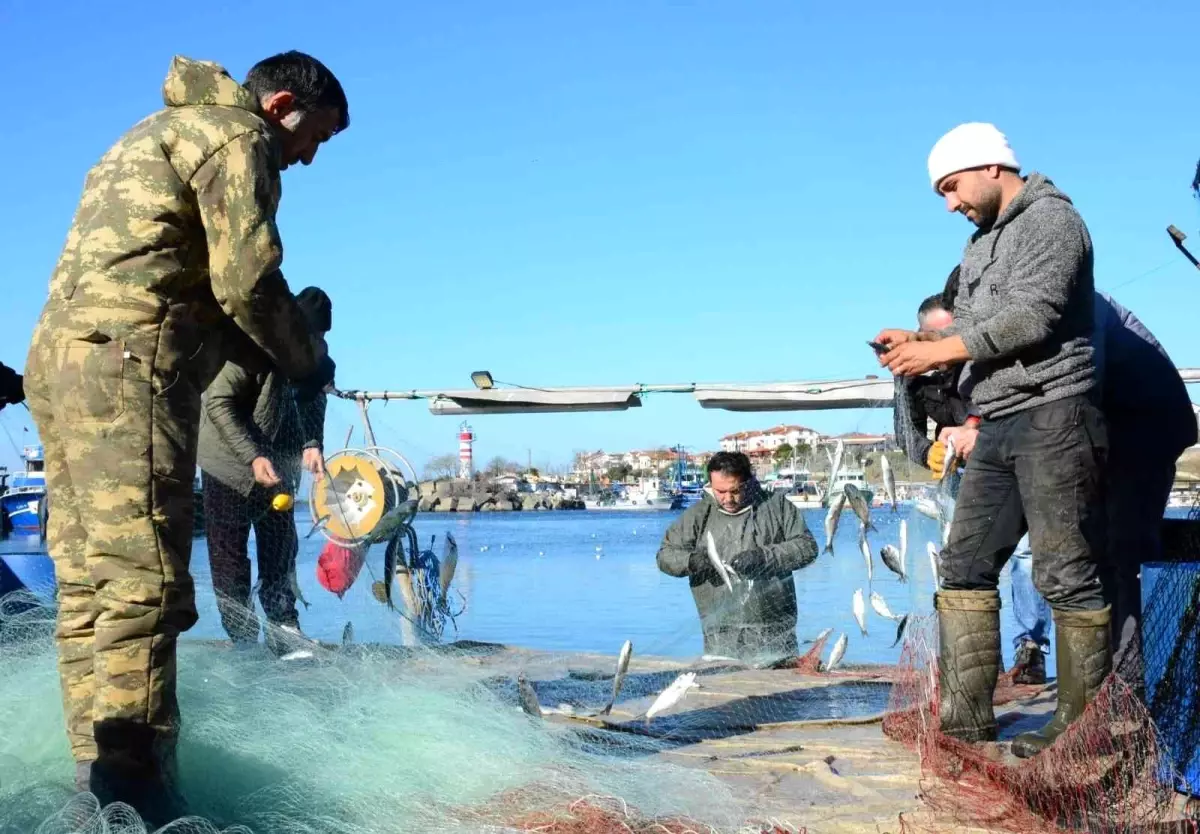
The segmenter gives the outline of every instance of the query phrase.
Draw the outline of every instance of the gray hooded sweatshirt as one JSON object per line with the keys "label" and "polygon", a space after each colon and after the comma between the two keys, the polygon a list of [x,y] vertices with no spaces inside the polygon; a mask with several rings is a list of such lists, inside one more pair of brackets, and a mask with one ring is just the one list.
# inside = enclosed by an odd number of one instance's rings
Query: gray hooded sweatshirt
{"label": "gray hooded sweatshirt", "polygon": [[[705,653],[756,662],[794,657],[798,653],[796,592],[792,573],[817,559],[817,544],[800,511],[779,492],[769,496],[760,488],[743,512],[727,514],[707,492],[701,501],[688,508],[669,528],[656,558],[660,569],[673,577],[688,577],[702,626]],[[726,561],[746,549],[762,549],[765,573],[748,588],[736,585],[732,594],[707,566],[698,573],[692,571],[692,553],[706,549],[705,531],[711,531],[720,557]]]}
{"label": "gray hooded sweatshirt", "polygon": [[1071,396],[1088,393],[1095,383],[1092,336],[1094,313],[1093,249],[1088,230],[1069,198],[1042,175],[1035,172],[990,229],[980,229],[971,238],[964,252],[953,327],[948,332],[961,335],[971,358],[964,370],[963,388],[985,419],[999,418]]}

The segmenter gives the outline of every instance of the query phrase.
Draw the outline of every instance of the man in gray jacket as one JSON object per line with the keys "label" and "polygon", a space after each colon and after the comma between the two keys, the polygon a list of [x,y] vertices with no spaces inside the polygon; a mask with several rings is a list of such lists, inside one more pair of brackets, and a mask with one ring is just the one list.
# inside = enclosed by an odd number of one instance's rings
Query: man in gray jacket
{"label": "man in gray jacket", "polygon": [[[325,411],[324,385],[332,380],[333,361],[325,357],[324,373],[302,383],[292,383],[276,370],[264,370],[233,361],[226,362],[205,393],[198,447],[209,558],[215,595],[223,626],[235,645],[254,645],[258,641],[259,623],[253,604],[247,543],[251,526],[256,534],[259,596],[268,621],[267,646],[281,657],[305,649],[307,641],[299,630],[295,578],[298,543],[292,507],[272,507],[273,498],[285,494],[293,497],[300,483],[301,466],[319,477],[323,472],[322,446]],[[331,327],[331,301],[322,290],[310,286],[296,296],[315,336],[322,340]]]}
{"label": "man in gray jacket", "polygon": [[[772,662],[794,657],[798,654],[796,593],[792,573],[815,561],[818,547],[800,512],[779,492],[768,496],[754,479],[748,458],[742,453],[721,452],[713,456],[707,467],[710,483],[701,501],[688,508],[669,528],[657,555],[659,569],[671,576],[688,578],[701,621],[705,653],[755,662]],[[732,591],[723,582],[707,551],[706,533],[712,534],[720,560],[732,570]]]}
{"label": "man in gray jacket", "polygon": [[1105,546],[1103,470],[1108,450],[1107,427],[1096,400],[1092,339],[1094,302],[1093,253],[1087,227],[1067,196],[1039,173],[1025,177],[1005,137],[992,125],[975,123],[958,126],[936,143],[928,159],[931,183],[951,211],[960,212],[978,226],[963,253],[954,325],[937,333],[885,330],[876,339],[891,347],[879,360],[895,374],[906,376],[965,362],[963,388],[984,418],[960,488],[949,541],[941,556],[942,587],[934,602],[939,614],[942,732],[967,741],[994,740],[998,731],[991,700],[1000,665],[999,573],[1028,525],[1035,585],[1054,610],[1058,666],[1058,706],[1054,716],[1042,730],[1017,736],[1011,748],[1020,757],[1032,756],[1049,746],[1084,710],[1111,670],[1110,610],[1102,590],[1100,568]]}

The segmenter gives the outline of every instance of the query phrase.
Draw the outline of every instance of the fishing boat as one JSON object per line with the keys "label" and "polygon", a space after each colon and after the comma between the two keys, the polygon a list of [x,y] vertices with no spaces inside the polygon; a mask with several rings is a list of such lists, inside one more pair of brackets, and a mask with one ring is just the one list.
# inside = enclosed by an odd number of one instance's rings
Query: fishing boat
{"label": "fishing boat", "polygon": [[706,474],[701,468],[691,463],[683,446],[676,446],[673,450],[677,456],[670,472],[671,491],[679,494],[682,498],[682,505],[686,507],[699,501],[703,497]]}
{"label": "fishing boat", "polygon": [[620,510],[633,511],[672,510],[681,508],[684,504],[684,499],[681,493],[670,492],[662,489],[660,480],[656,478],[641,478],[637,485],[622,487],[615,485],[613,489],[607,490],[594,497],[584,497],[585,508],[589,510]]}
{"label": "fishing boat", "polygon": [[796,470],[791,474],[789,487],[786,492],[785,498],[799,509],[820,509],[823,505],[824,491],[807,469]]}
{"label": "fishing boat", "polygon": [[40,444],[24,446],[21,455],[26,467],[23,472],[13,474],[0,497],[0,511],[3,515],[4,530],[20,534],[37,533],[41,528],[43,505],[46,494],[44,463],[44,447]]}
{"label": "fishing boat", "polygon": [[853,484],[861,494],[869,506],[873,502],[875,493],[868,485],[865,472],[863,468],[842,465],[835,475],[829,490],[823,497],[820,507],[828,507],[830,502],[843,492],[846,484]]}
{"label": "fishing boat", "polygon": [[702,471],[693,467],[683,472],[678,478],[678,491],[682,499],[683,506],[688,506],[702,499],[704,492],[705,476]]}

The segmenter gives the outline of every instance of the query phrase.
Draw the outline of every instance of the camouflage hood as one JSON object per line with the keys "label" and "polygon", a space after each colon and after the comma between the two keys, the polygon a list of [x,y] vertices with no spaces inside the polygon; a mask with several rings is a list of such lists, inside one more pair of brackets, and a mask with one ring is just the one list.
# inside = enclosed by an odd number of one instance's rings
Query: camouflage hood
{"label": "camouflage hood", "polygon": [[166,106],[217,105],[237,107],[257,114],[261,113],[258,101],[252,93],[232,78],[224,68],[213,62],[195,60],[176,55],[173,59],[163,86],[163,101]]}

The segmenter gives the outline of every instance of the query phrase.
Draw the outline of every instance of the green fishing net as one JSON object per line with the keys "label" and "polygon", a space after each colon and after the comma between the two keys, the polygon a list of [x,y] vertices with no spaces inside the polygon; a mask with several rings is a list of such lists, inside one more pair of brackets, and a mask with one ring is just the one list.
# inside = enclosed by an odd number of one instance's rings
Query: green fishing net
{"label": "green fishing net", "polygon": [[[477,660],[483,647],[461,651],[361,646],[321,649],[307,662],[280,663],[264,650],[233,650],[228,644],[183,640],[179,652],[179,694],[184,723],[179,746],[180,781],[195,818],[172,822],[163,832],[253,831],[257,834],[352,834],[532,830],[529,820],[592,796],[647,819],[684,816],[706,821],[698,830],[737,830],[748,817],[726,786],[705,772],[671,765],[656,757],[654,742],[633,736],[598,742],[594,734],[525,716],[509,686]],[[53,611],[25,594],[13,594],[0,607],[0,779],[0,831],[4,834],[132,834],[145,830],[135,814],[115,804],[101,811],[91,794],[73,796],[73,769],[65,739],[53,642]]]}

